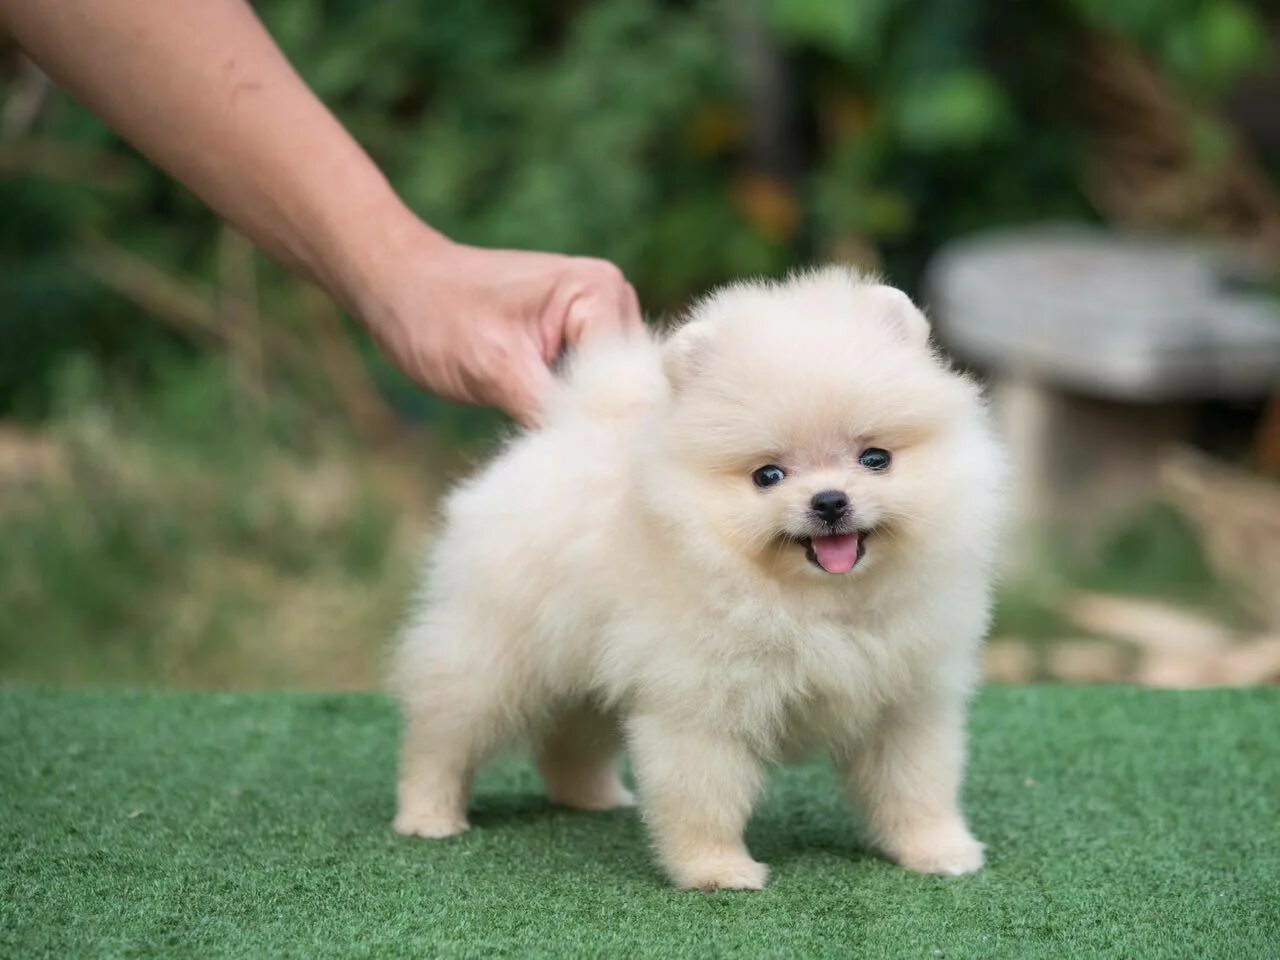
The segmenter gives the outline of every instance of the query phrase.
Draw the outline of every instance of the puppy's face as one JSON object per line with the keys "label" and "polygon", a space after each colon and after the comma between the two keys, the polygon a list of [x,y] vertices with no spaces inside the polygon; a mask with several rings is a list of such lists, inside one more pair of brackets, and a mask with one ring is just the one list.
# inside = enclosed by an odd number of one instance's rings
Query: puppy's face
{"label": "puppy's face", "polygon": [[844,583],[874,568],[892,568],[956,543],[982,522],[997,453],[983,431],[978,393],[971,383],[949,371],[928,348],[925,318],[897,291],[852,282],[846,274],[821,274],[777,288],[732,290],[709,302],[667,347],[672,400],[664,426],[670,470],[665,499],[707,555],[726,550],[776,579],[810,578]]}
{"label": "puppy's face", "polygon": [[[870,444],[865,438],[850,437],[841,446],[846,449],[812,450],[793,449],[771,457],[775,460],[751,472],[751,481],[760,493],[740,498],[739,509],[726,518],[726,532],[749,531],[749,536],[736,545],[749,554],[754,544],[768,536],[761,561],[784,572],[794,568],[800,552],[811,568],[833,575],[850,573],[866,559],[873,535],[891,533],[894,497],[889,472],[894,467],[892,450]],[[728,476],[721,480],[736,487]]]}

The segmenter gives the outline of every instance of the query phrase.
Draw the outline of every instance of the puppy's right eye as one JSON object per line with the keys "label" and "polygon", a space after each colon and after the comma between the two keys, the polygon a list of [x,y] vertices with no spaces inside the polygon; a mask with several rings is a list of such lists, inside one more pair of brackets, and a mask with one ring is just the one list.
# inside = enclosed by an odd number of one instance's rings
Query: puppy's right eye
{"label": "puppy's right eye", "polygon": [[770,487],[779,483],[785,478],[785,472],[779,467],[775,465],[766,465],[756,470],[752,476],[753,481],[757,487],[763,488]]}

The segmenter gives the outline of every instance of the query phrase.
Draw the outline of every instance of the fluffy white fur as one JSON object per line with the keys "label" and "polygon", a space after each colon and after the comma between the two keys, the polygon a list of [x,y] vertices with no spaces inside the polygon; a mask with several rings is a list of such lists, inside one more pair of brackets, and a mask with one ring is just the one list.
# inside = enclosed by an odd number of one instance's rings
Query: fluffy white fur
{"label": "fluffy white fur", "polygon": [[[659,861],[676,884],[687,889],[760,889],[768,871],[747,852],[742,834],[769,765],[819,748],[829,754],[878,847],[907,869],[944,874],[974,872],[984,859],[958,808],[967,699],[976,681],[978,648],[987,627],[1003,468],[978,388],[931,351],[926,320],[902,292],[829,268],[776,284],[736,284],[705,299],[673,336],[592,343],[576,356],[541,430],[520,436],[480,474],[453,491],[426,569],[424,601],[399,650],[394,679],[406,717],[396,830],[441,838],[467,830],[466,799],[476,766],[513,742],[532,742],[552,801],[594,811],[633,802],[616,771],[616,753],[626,744]],[[852,527],[868,531],[865,556],[848,573],[832,574],[814,564],[797,538],[822,531],[808,505],[815,492],[835,489],[849,495]],[[874,472],[857,461],[868,446],[892,452],[890,468]],[[751,478],[766,463],[785,469],[784,481],[762,490]]]}

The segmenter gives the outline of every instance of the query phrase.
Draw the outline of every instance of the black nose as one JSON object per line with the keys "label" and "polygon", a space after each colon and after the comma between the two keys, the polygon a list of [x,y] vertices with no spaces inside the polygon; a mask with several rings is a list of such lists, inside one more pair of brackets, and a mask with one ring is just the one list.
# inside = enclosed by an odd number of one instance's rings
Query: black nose
{"label": "black nose", "polygon": [[849,508],[849,501],[847,496],[844,492],[836,490],[827,490],[815,494],[810,502],[812,510],[829,523],[834,523],[842,518]]}

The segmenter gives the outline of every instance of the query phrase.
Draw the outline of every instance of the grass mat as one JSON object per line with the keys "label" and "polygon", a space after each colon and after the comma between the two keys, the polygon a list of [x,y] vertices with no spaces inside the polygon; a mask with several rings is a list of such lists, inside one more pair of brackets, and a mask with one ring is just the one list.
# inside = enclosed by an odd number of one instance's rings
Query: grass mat
{"label": "grass mat", "polygon": [[671,890],[653,868],[635,812],[584,814],[549,808],[527,763],[502,762],[478,779],[470,834],[443,843],[398,838],[390,829],[397,720],[387,700],[367,695],[210,695],[0,691],[0,953],[6,956],[524,956],[1211,957],[1275,957],[1280,932],[1280,688],[1177,693],[1115,688],[995,688],[983,693],[973,716],[973,757],[965,802],[976,832],[988,844],[989,866],[973,878],[941,879],[902,872],[863,848],[824,764],[778,770],[748,832],[753,853],[773,868],[764,893],[688,894]]}

